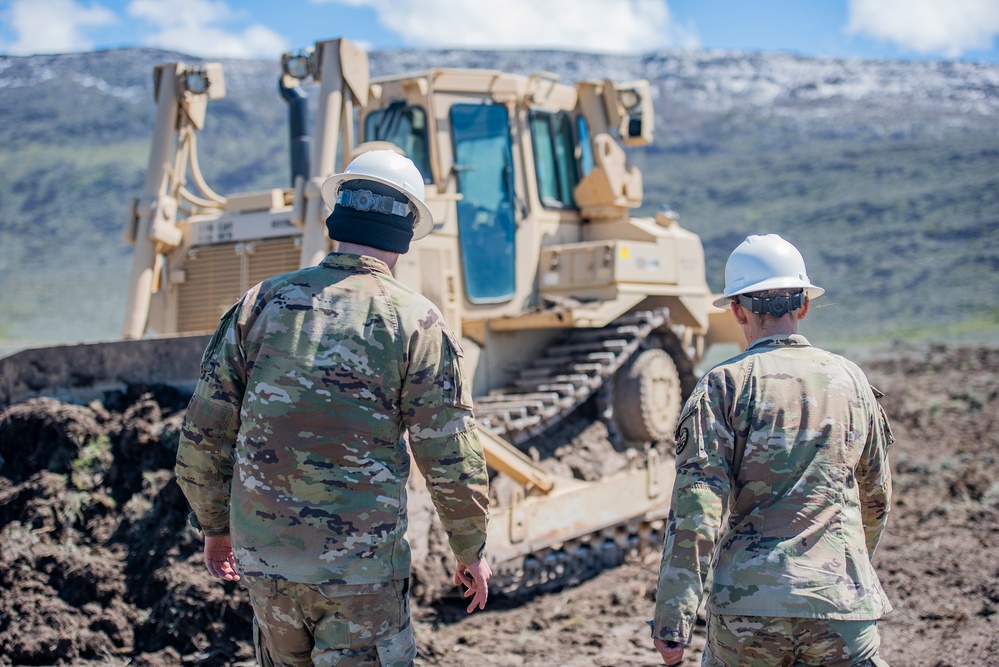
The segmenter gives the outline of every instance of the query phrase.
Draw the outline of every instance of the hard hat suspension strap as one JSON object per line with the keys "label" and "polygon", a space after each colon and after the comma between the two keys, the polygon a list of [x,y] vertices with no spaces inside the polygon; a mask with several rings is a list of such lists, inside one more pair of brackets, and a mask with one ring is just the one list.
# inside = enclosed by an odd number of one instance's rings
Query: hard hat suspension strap
{"label": "hard hat suspension strap", "polygon": [[355,190],[342,189],[339,193],[337,204],[349,207],[364,212],[372,211],[380,213],[402,217],[408,216],[411,208],[408,202],[399,201],[389,196],[376,194],[367,189]]}
{"label": "hard hat suspension strap", "polygon": [[754,297],[743,295],[738,295],[738,302],[744,307],[757,314],[767,314],[777,317],[781,317],[792,311],[796,310],[802,307],[804,303],[804,292],[799,292],[793,295],[764,297]]}

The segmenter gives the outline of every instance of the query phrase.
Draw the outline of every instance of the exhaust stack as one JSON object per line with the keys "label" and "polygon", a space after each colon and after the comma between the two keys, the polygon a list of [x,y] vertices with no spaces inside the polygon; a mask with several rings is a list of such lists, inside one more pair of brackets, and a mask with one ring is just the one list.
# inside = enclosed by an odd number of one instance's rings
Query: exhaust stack
{"label": "exhaust stack", "polygon": [[299,86],[290,87],[285,85],[283,76],[279,81],[279,90],[282,97],[289,105],[289,130],[291,165],[291,184],[294,188],[297,176],[307,179],[310,173],[310,156],[311,144],[308,129],[308,99],[303,89]]}

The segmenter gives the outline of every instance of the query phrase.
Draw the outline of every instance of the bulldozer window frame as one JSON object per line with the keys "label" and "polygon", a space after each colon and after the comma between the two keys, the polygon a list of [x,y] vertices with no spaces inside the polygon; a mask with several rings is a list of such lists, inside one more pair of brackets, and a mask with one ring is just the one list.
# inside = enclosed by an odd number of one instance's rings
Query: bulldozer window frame
{"label": "bulldozer window frame", "polygon": [[533,110],[530,114],[530,125],[535,165],[536,178],[540,202],[546,208],[552,209],[575,208],[573,191],[579,180],[580,167],[577,163],[576,141],[572,120],[568,113],[562,111],[555,113]]}

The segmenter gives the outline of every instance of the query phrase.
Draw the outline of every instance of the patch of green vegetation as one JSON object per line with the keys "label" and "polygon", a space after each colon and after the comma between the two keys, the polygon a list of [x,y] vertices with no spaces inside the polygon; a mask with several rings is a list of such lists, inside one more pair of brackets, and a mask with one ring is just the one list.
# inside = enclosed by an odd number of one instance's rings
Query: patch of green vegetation
{"label": "patch of green vegetation", "polygon": [[[976,317],[972,317],[951,323],[934,326],[927,326],[914,325],[900,328],[892,332],[891,338],[892,342],[921,343],[936,341],[946,341],[980,345],[999,345],[999,309]],[[861,336],[853,338],[843,337],[838,341],[844,344],[867,345],[884,343],[886,339],[882,336]]]}
{"label": "patch of green vegetation", "polygon": [[811,279],[828,290],[808,319],[816,339],[876,339],[949,334],[948,327],[999,306],[999,162],[999,136],[989,131],[875,141],[841,138],[804,140],[788,150],[792,137],[776,128],[758,134],[756,129],[739,137],[716,137],[717,150],[695,153],[674,147],[637,156],[645,178],[646,207],[663,202],[679,210],[681,224],[703,237],[709,285],[718,292],[723,286],[724,265],[729,252],[748,234],[776,232],[798,245],[806,259]]}
{"label": "patch of green vegetation", "polygon": [[92,167],[104,164],[124,163],[133,165],[136,170],[144,170],[148,159],[149,141],[136,138],[107,144],[100,144],[81,150],[79,146],[64,144],[37,143],[14,148],[7,147],[0,155],[0,168],[5,171],[15,168],[21,170],[30,170],[56,163],[69,163],[87,167]]}
{"label": "patch of green vegetation", "polygon": [[70,480],[74,488],[81,491],[90,491],[100,486],[113,461],[110,438],[105,434],[101,434],[95,439],[89,442],[80,449],[78,457],[71,462]]}

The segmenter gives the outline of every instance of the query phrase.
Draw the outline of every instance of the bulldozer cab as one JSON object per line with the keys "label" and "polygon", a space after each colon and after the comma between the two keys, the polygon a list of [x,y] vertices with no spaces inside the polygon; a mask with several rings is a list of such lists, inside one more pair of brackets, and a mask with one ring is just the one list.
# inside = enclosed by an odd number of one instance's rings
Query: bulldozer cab
{"label": "bulldozer cab", "polygon": [[[458,269],[452,279],[460,283],[461,293],[452,296],[461,303],[462,317],[449,319],[452,326],[461,329],[461,320],[478,322],[499,316],[511,316],[537,305],[539,248],[562,239],[579,240],[585,215],[576,204],[575,192],[582,179],[595,170],[590,127],[595,124],[604,133],[610,129],[604,104],[589,104],[590,119],[582,106],[578,87],[560,84],[554,75],[521,76],[483,70],[432,70],[421,74],[374,79],[368,108],[360,110],[361,150],[369,142],[390,142],[418,164],[429,190],[428,201],[435,202],[436,236],[450,238]],[[622,127],[649,133],[649,122],[624,120],[615,97],[613,108]],[[598,91],[616,96],[619,91],[608,83]],[[598,197],[591,185],[583,196],[589,203]],[[607,194],[613,188],[606,177],[603,181]],[[640,204],[636,197],[624,207]],[[600,202],[609,207],[616,202],[609,200]],[[585,90],[590,93],[597,87],[587,85]],[[447,307],[438,296],[437,306]]]}
{"label": "bulldozer cab", "polygon": [[[389,97],[385,106],[367,111],[361,118],[364,141],[389,141],[413,159],[423,174],[428,188],[428,204],[435,207],[436,235],[458,241],[456,246],[449,249],[460,266],[454,277],[462,286],[461,293],[451,297],[463,300],[467,307],[509,303],[517,294],[516,231],[526,212],[520,199],[521,216],[517,216],[518,198],[509,108],[494,101],[487,90],[451,93],[438,87],[449,83],[443,72],[430,72],[418,79],[426,92],[407,99],[399,98],[415,82],[411,79],[378,83]],[[461,323],[452,317],[450,323],[460,330]],[[427,255],[428,265],[434,264],[434,255]],[[446,305],[436,293],[439,308]]]}

